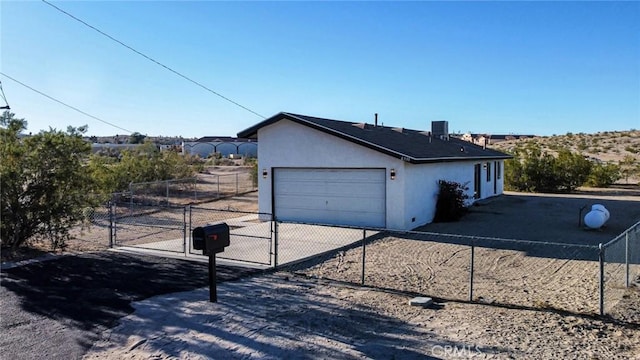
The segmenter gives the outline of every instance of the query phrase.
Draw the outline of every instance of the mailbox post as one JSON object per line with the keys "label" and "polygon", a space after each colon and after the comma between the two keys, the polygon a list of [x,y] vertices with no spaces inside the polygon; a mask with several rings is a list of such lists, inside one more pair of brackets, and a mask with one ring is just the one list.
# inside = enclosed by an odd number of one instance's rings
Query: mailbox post
{"label": "mailbox post", "polygon": [[217,302],[217,288],[216,265],[215,257],[217,253],[223,252],[225,247],[229,246],[230,242],[229,228],[226,223],[217,223],[215,224],[195,228],[192,232],[193,246],[194,250],[202,250],[204,255],[208,255],[209,259],[209,263],[208,270],[209,274],[210,296],[210,302]]}

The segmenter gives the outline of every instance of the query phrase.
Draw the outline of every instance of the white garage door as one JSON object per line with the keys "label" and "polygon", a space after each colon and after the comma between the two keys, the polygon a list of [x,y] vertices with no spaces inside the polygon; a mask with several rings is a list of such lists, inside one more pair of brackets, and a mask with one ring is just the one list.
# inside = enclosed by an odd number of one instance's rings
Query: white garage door
{"label": "white garage door", "polygon": [[276,218],[282,220],[330,224],[379,227],[385,227],[386,212],[385,169],[321,169],[299,168],[283,168],[274,170],[274,207]]}

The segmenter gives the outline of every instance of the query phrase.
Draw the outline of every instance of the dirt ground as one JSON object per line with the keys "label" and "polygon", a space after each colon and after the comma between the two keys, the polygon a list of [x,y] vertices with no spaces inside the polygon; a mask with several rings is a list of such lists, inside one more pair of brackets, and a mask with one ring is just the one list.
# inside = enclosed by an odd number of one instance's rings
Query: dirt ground
{"label": "dirt ground", "polygon": [[219,303],[206,303],[206,289],[155,297],[134,304],[135,312],[121,320],[118,326],[102,334],[102,338],[84,358],[89,359],[324,359],[445,359],[468,358],[503,359],[525,358],[538,359],[637,359],[640,352],[640,331],[637,324],[612,321],[584,315],[567,314],[541,309],[524,309],[441,300],[427,308],[411,306],[407,303],[413,294],[376,290],[277,273],[222,284],[218,287]]}
{"label": "dirt ground", "polygon": [[[202,300],[206,289],[151,298],[133,304],[136,312],[120,320],[119,326],[105,332],[85,359],[108,359],[309,358],[359,359],[364,358],[540,358],[640,359],[640,289],[635,285],[628,289],[621,287],[622,272],[619,265],[608,266],[606,276],[615,287],[606,288],[608,317],[598,317],[598,267],[592,255],[557,246],[522,248],[476,248],[474,303],[467,302],[468,292],[469,247],[458,243],[439,243],[402,236],[383,236],[367,246],[366,287],[359,287],[362,254],[356,249],[341,252],[323,261],[296,268],[297,275],[287,272],[258,276],[219,286],[220,302],[214,305]],[[595,246],[610,240],[640,219],[640,197],[637,192],[614,190],[584,191],[573,195],[509,194],[478,204],[461,222],[426,225],[418,230],[437,233],[449,233]],[[596,203],[605,205],[612,215],[605,228],[590,232],[578,225],[580,209]],[[415,295],[432,296],[437,303],[429,308],[409,306],[408,301]],[[250,206],[251,201],[230,202],[226,206]],[[631,273],[640,274],[636,265]]]}
{"label": "dirt ground", "polygon": [[[119,326],[107,332],[87,355],[86,359],[122,359],[171,358],[194,359],[221,358],[333,358],[350,359],[373,358],[507,358],[640,359],[640,270],[637,265],[631,268],[635,285],[628,289],[621,286],[623,275],[619,263],[606,268],[607,287],[605,292],[608,316],[598,317],[598,254],[578,252],[571,246],[542,244],[547,241],[586,245],[589,251],[599,243],[610,240],[640,219],[640,198],[634,193],[621,194],[605,191],[570,195],[508,194],[473,207],[461,222],[425,225],[422,231],[529,240],[535,245],[525,249],[506,246],[496,249],[478,247],[475,251],[474,302],[468,302],[469,246],[457,242],[440,243],[408,236],[381,236],[366,247],[366,287],[359,287],[362,249],[346,250],[328,258],[299,265],[287,272],[260,276],[222,285],[220,303],[213,305],[201,301],[205,289],[149,299],[135,304],[136,312],[122,320]],[[611,213],[609,224],[601,230],[589,231],[578,225],[579,209],[595,203],[604,204]],[[427,308],[408,306],[408,300],[417,295],[434,297],[435,304]]]}

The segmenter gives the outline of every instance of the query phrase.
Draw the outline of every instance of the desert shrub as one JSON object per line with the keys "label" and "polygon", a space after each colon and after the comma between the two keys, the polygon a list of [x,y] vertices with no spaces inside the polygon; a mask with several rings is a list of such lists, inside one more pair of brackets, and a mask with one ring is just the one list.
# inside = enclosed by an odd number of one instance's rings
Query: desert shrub
{"label": "desert shrub", "polygon": [[436,211],[434,219],[434,222],[449,222],[459,220],[467,211],[466,201],[470,198],[469,197],[466,192],[469,188],[467,186],[453,181],[439,180],[439,191],[436,206]]}
{"label": "desert shrub", "polygon": [[245,166],[249,166],[251,167],[250,176],[253,186],[256,187],[258,186],[258,162],[256,158],[246,157],[244,160],[244,164]]}
{"label": "desert shrub", "polygon": [[104,193],[109,193],[126,190],[130,183],[149,182],[162,180],[181,179],[193,177],[199,172],[203,170],[203,161],[198,155],[182,155],[172,151],[166,151],[160,152],[154,144],[146,143],[136,149],[124,150],[119,158],[107,157],[95,154],[90,157],[89,164],[89,171]]}
{"label": "desert shrub", "polygon": [[560,149],[556,157],[542,150],[540,146],[530,144],[527,148],[519,149],[513,153],[513,159],[505,161],[505,189],[510,190],[532,192],[569,192],[582,185],[587,179],[591,171],[591,162],[579,154],[571,152],[567,149]]}
{"label": "desert shrub", "polygon": [[592,187],[608,187],[614,183],[621,178],[621,171],[620,166],[613,164],[593,164],[589,175],[584,185]]}
{"label": "desert shrub", "polygon": [[626,151],[632,153],[639,153],[640,151],[640,150],[635,148],[636,147],[629,145],[631,146],[627,146],[623,149]]}
{"label": "desert shrub", "polygon": [[578,150],[583,151],[587,150],[588,149],[588,145],[587,145],[585,140],[583,139],[581,139],[577,146]]}
{"label": "desert shrub", "polygon": [[27,128],[27,121],[15,118],[13,113],[5,111],[0,120],[0,195],[0,246],[15,249],[22,245],[38,241],[49,240],[52,249],[65,248],[65,241],[70,238],[70,229],[85,217],[84,208],[95,206],[95,198],[93,194],[96,185],[86,169],[85,164],[91,149],[90,144],[82,139],[82,135],[86,130],[86,126],[78,128],[69,127],[66,132],[52,129],[30,136],[22,136],[22,132]]}
{"label": "desert shrub", "polygon": [[619,161],[620,172],[621,176],[625,178],[626,184],[629,184],[629,177],[633,176],[640,173],[640,167],[636,165],[637,161],[635,157],[630,155],[626,155],[623,160]]}

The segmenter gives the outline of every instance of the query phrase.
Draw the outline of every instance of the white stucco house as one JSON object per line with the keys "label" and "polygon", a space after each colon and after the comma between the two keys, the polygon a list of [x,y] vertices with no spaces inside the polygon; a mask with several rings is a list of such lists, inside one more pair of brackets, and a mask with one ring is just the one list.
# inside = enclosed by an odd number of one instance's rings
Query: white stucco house
{"label": "white stucco house", "polygon": [[454,181],[468,186],[472,202],[502,194],[504,181],[504,161],[509,155],[448,136],[448,124],[442,121],[433,122],[431,132],[376,125],[341,121],[281,112],[237,134],[242,138],[258,138],[260,146],[258,161],[259,211],[273,215],[277,220],[409,230],[430,222],[434,219],[439,180]]}

